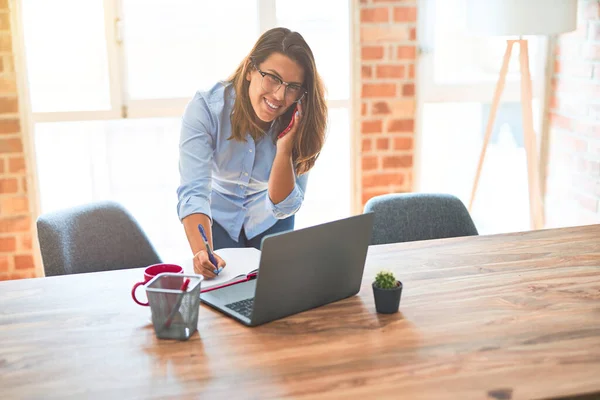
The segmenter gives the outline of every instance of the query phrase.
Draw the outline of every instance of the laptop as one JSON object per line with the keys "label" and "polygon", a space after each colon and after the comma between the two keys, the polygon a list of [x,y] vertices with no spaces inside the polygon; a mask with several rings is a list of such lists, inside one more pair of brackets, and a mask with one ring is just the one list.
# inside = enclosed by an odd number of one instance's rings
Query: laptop
{"label": "laptop", "polygon": [[200,294],[202,302],[248,326],[256,326],[340,300],[358,294],[361,285],[366,257],[373,227],[373,213],[367,213],[302,229],[265,236],[261,243],[261,253],[258,273],[255,279]]}

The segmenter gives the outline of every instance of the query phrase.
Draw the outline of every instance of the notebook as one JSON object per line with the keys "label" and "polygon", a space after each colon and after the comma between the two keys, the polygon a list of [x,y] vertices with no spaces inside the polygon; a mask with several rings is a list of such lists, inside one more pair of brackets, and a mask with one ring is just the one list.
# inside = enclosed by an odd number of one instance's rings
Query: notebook
{"label": "notebook", "polygon": [[[255,277],[259,267],[261,253],[260,250],[253,248],[225,248],[214,251],[226,262],[226,267],[214,278],[204,278],[201,284],[201,292],[213,290],[228,285],[245,281]],[[189,259],[184,267],[185,272],[194,273],[193,268],[193,260]]]}

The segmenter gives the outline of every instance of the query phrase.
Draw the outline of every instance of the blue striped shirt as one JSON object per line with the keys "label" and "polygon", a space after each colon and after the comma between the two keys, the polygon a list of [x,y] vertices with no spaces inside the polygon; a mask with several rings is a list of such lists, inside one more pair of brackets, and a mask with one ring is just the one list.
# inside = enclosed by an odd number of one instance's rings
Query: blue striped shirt
{"label": "blue striped shirt", "polygon": [[177,190],[178,200],[178,215],[181,220],[190,214],[201,213],[216,221],[227,231],[231,238],[237,241],[243,226],[247,238],[250,239],[264,232],[279,220],[295,214],[303,202],[307,181],[307,174],[297,177],[294,189],[284,200],[277,204],[272,202],[268,194],[268,182],[276,151],[276,146],[272,138],[276,134],[271,128],[266,136],[255,142],[248,133],[245,142],[239,142],[233,139],[229,140],[232,130],[230,119],[235,97],[234,87],[226,83],[219,83],[209,90],[197,92],[187,106],[183,116],[179,146],[180,156],[179,161],[180,185]]}

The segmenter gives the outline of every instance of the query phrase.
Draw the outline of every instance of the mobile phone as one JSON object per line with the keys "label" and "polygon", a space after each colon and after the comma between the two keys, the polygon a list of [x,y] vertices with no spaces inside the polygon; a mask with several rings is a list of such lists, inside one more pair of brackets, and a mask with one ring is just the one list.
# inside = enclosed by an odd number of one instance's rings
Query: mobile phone
{"label": "mobile phone", "polygon": [[281,138],[291,130],[295,121],[295,115],[298,109],[298,106],[297,103],[293,110],[290,117],[290,121],[286,128],[279,134],[277,138],[279,139]]}

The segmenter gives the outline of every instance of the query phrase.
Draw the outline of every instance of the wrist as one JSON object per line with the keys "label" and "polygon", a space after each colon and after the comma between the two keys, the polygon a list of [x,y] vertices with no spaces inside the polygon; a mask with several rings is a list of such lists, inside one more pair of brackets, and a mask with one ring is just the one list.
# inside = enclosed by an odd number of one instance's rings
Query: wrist
{"label": "wrist", "polygon": [[292,155],[292,147],[283,145],[278,145],[277,148],[276,155],[282,157],[291,159]]}

